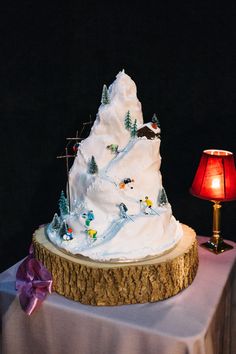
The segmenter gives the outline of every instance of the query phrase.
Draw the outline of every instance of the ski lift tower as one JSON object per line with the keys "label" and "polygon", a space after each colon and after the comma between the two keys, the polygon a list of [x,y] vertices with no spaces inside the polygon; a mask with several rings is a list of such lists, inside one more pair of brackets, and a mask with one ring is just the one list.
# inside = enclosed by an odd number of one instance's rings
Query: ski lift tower
{"label": "ski lift tower", "polygon": [[[57,156],[58,159],[65,159],[66,164],[67,184],[67,192],[69,208],[69,212],[71,209],[71,204],[70,191],[69,172],[69,159],[71,158],[75,158],[77,153],[78,147],[80,143],[84,138],[82,135],[86,126],[88,125],[92,125],[91,114],[90,116],[90,120],[87,122],[82,123],[82,127],[80,131],[81,132],[76,131],[76,136],[67,138],[66,139],[68,142],[65,147],[65,154],[63,155]],[[75,141],[75,145],[74,143],[73,148],[74,154],[70,154],[68,151],[70,147],[72,141]]]}

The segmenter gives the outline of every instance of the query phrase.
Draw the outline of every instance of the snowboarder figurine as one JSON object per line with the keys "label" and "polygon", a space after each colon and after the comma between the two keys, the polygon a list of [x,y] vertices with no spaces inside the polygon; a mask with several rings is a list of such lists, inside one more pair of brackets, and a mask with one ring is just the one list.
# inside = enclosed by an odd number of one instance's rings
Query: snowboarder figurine
{"label": "snowboarder figurine", "polygon": [[63,239],[67,241],[74,239],[73,238],[73,233],[72,228],[68,228],[67,232],[65,232],[67,233],[63,235]]}
{"label": "snowboarder figurine", "polygon": [[122,202],[122,204],[121,202],[119,206],[120,212],[120,216],[123,218],[127,218],[127,213],[128,209],[126,205]]}
{"label": "snowboarder figurine", "polygon": [[94,229],[87,229],[86,232],[89,237],[95,241],[97,238],[97,231]]}
{"label": "snowboarder figurine", "polygon": [[144,207],[144,213],[147,214],[151,214],[152,210],[152,207],[153,203],[149,198],[147,195],[145,198],[145,200],[140,200],[140,203],[142,203]]}
{"label": "snowboarder figurine", "polygon": [[[119,183],[120,190],[121,189],[125,189],[125,186],[130,183],[134,182],[134,179],[129,178],[125,178],[124,180],[123,178],[123,181]],[[130,188],[133,189],[132,185]]]}
{"label": "snowboarder figurine", "polygon": [[106,148],[110,150],[113,154],[118,154],[118,145],[116,144],[110,144],[109,146],[108,144]]}

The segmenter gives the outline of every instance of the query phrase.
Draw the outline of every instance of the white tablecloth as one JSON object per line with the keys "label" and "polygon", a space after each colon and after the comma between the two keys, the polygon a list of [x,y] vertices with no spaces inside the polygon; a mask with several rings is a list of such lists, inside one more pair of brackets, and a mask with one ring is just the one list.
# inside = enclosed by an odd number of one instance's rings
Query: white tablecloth
{"label": "white tablecloth", "polygon": [[[29,317],[21,310],[15,290],[15,275],[18,264],[12,267],[0,275],[0,310],[2,321],[2,354],[9,354],[155,354],[226,354],[230,353],[230,320],[233,268],[236,255],[236,248],[221,255],[215,255],[199,247],[200,262],[197,275],[192,285],[177,295],[164,301],[152,303],[111,307],[96,307],[83,305],[66,299],[54,293],[48,297],[39,310]],[[200,243],[207,239],[200,237]]]}

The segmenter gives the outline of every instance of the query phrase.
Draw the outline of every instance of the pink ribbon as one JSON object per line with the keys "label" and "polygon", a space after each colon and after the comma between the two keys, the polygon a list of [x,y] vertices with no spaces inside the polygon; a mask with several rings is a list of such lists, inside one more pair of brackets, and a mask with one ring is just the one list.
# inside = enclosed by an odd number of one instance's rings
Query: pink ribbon
{"label": "pink ribbon", "polygon": [[22,309],[30,316],[33,312],[33,311],[37,309],[45,299],[48,293],[51,293],[52,289],[52,277],[49,271],[44,267],[42,263],[34,258],[32,244],[29,251],[29,256],[21,263],[17,271],[16,276],[16,289],[19,294],[19,299]]}

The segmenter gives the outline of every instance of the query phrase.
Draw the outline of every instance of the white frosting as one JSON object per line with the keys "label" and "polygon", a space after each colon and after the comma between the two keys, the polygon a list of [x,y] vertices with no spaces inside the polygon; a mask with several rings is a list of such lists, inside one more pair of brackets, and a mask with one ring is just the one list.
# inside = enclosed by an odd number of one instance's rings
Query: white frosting
{"label": "white frosting", "polygon": [[[98,113],[88,138],[81,142],[75,159],[69,175],[69,181],[71,201],[71,213],[66,218],[67,223],[73,230],[73,240],[65,241],[49,226],[48,231],[49,239],[60,247],[74,254],[80,254],[99,261],[120,260],[137,260],[149,256],[158,255],[173,247],[178,241],[182,235],[182,229],[178,221],[173,217],[170,204],[160,207],[157,200],[158,194],[163,185],[160,170],[161,159],[160,154],[160,139],[156,138],[152,140],[145,137],[130,138],[130,132],[125,128],[124,121],[126,113],[130,111],[132,121],[137,120],[138,129],[143,126],[143,121],[141,105],[136,95],[136,85],[125,72],[120,72],[115,81],[109,88],[110,103],[99,107]],[[144,200],[146,195],[153,203],[152,209],[148,209],[152,215],[145,215],[143,211],[143,204],[139,200]],[[85,227],[85,220],[81,215],[92,209],[95,217],[89,227]],[[92,156],[94,156],[98,167],[98,173],[88,174],[88,166]],[[122,217],[119,208],[120,203],[124,203],[128,207],[127,218]],[[85,230],[89,228],[95,229],[97,233],[97,239],[93,241],[87,234]],[[106,147],[111,144],[118,144],[118,153],[114,154]],[[126,177],[135,180],[121,188],[120,184]],[[153,129],[149,123],[145,125],[155,133],[160,133],[160,128]]]}

